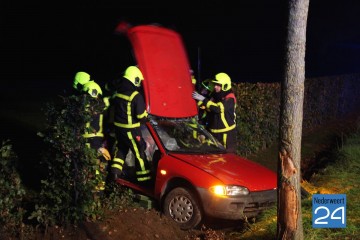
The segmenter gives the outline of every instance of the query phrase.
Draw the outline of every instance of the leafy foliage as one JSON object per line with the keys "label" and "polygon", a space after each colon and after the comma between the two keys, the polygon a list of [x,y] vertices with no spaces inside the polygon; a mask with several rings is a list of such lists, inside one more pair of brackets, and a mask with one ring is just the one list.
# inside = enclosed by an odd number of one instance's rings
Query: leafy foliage
{"label": "leafy foliage", "polygon": [[106,198],[103,199],[103,206],[105,209],[112,210],[123,210],[128,207],[132,207],[137,206],[136,202],[134,200],[134,194],[132,190],[124,187],[116,183],[111,182],[107,184],[105,190],[106,194]]}
{"label": "leafy foliage", "polygon": [[266,148],[278,137],[278,127],[280,107],[280,84],[265,84],[259,83],[255,84],[247,83],[240,83],[233,86],[234,91],[237,98],[236,118],[237,124],[238,148],[241,155],[247,155],[256,152],[257,150]]}
{"label": "leafy foliage", "polygon": [[[238,153],[241,155],[249,155],[266,148],[278,139],[279,130],[281,88],[280,83],[234,83],[233,88],[237,101],[236,115],[238,146]],[[350,75],[320,78],[306,79],[305,84],[303,118],[303,129],[306,130],[328,123],[333,120],[345,118],[350,114],[359,112],[360,100],[360,96],[358,93],[360,89],[358,82],[360,77],[358,74]]]}
{"label": "leafy foliage", "polygon": [[89,104],[90,98],[86,94],[81,96],[73,96],[61,98],[64,101],[60,104],[48,103],[47,108],[45,112],[47,124],[44,133],[40,133],[44,140],[46,147],[43,156],[42,164],[46,170],[47,176],[41,182],[42,186],[40,194],[40,202],[35,207],[35,211],[31,214],[30,219],[36,218],[39,223],[45,226],[57,224],[63,224],[81,221],[85,219],[96,219],[101,213],[101,208],[100,199],[97,195],[96,187],[101,183],[102,179],[101,174],[95,174],[99,169],[96,151],[87,147],[85,140],[82,136],[84,129],[85,123],[89,121],[91,117],[92,109],[85,109]]}
{"label": "leafy foliage", "polygon": [[22,202],[25,195],[25,191],[21,183],[21,180],[16,168],[18,159],[17,155],[13,151],[12,146],[9,140],[2,142],[2,145],[0,149],[0,182],[0,230],[13,231],[18,230],[21,225],[23,217],[25,211],[22,206]]}

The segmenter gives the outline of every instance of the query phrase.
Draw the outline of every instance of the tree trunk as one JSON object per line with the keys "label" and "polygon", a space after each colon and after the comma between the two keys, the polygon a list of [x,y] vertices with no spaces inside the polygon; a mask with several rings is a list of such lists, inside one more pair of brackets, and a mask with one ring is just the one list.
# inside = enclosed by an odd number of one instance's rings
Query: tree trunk
{"label": "tree trunk", "polygon": [[309,0],[289,0],[288,5],[289,13],[287,29],[285,74],[282,85],[280,126],[280,136],[278,166],[278,180],[277,239],[303,239],[303,231],[301,209],[301,169],[300,171],[303,110],[304,87],[305,75],[305,58],[306,28]]}

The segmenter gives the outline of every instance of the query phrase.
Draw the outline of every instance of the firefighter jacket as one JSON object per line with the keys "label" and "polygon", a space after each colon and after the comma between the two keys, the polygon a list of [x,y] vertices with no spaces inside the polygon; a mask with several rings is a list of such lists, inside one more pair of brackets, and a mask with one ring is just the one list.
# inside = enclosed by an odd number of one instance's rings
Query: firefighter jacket
{"label": "firefighter jacket", "polygon": [[228,132],[236,128],[236,116],[235,112],[236,100],[235,95],[231,92],[227,93],[225,91],[224,97],[223,97],[217,101],[213,100],[214,99],[209,100],[205,98],[203,103],[206,108],[207,114],[207,127],[210,132],[215,133],[223,133]]}
{"label": "firefighter jacket", "polygon": [[85,106],[86,110],[90,112],[91,114],[91,119],[90,121],[86,123],[85,129],[85,133],[83,135],[84,138],[104,137],[103,128],[103,116],[105,109],[106,111],[107,106],[106,104],[101,97],[99,98],[94,98],[87,95],[86,96],[88,99],[89,97],[87,105]]}
{"label": "firefighter jacket", "polygon": [[122,85],[120,89],[113,95],[111,104],[114,106],[114,125],[118,127],[128,129],[140,127],[140,122],[146,119],[147,113],[145,103],[143,97],[129,81],[125,80]]}

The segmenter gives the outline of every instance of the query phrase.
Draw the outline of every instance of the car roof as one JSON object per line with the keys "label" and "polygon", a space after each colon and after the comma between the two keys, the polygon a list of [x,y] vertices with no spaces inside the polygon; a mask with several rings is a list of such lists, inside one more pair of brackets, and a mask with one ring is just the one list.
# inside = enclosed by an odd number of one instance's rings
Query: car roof
{"label": "car roof", "polygon": [[134,53],[139,69],[142,71],[144,78],[143,84],[144,88],[144,95],[148,113],[155,116],[173,118],[179,118],[192,117],[197,115],[197,105],[191,94],[195,87],[191,80],[190,68],[188,58],[181,36],[176,32],[170,29],[155,25],[138,25],[140,26],[130,27],[127,31],[127,35],[132,45]]}

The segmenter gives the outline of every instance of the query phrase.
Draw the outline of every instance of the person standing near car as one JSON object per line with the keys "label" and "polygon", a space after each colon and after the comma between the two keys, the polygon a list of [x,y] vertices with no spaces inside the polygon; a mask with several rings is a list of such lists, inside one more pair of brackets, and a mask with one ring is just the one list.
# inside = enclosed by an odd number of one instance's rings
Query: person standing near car
{"label": "person standing near car", "polygon": [[90,75],[85,72],[77,72],[74,79],[73,87],[78,93],[83,94],[87,97],[90,96],[90,99],[85,107],[87,111],[91,111],[92,115],[90,121],[86,123],[85,130],[83,136],[87,141],[88,146],[97,150],[104,147],[103,118],[104,110],[105,112],[108,107],[107,101],[102,100],[102,90],[100,86],[94,81],[90,79]]}
{"label": "person standing near car", "polygon": [[192,93],[192,97],[199,102],[197,103],[205,106],[207,113],[207,123],[206,127],[214,136],[218,140],[226,147],[227,152],[236,153],[236,147],[237,143],[236,134],[236,115],[235,111],[236,103],[236,98],[231,88],[231,78],[225,73],[222,72],[215,75],[215,79],[211,81],[214,85],[213,90],[208,99],[195,91]]}
{"label": "person standing near car", "polygon": [[123,175],[123,169],[128,151],[131,150],[135,157],[135,176],[129,176],[139,183],[145,183],[151,180],[151,176],[150,167],[145,154],[146,144],[142,136],[140,128],[141,122],[145,121],[147,117],[147,113],[144,99],[142,95],[138,90],[141,85],[141,82],[144,80],[143,75],[139,68],[135,66],[129,66],[124,73],[120,83],[117,87],[116,92],[113,96],[110,103],[114,109],[114,124],[116,139],[116,146],[115,155],[111,163],[110,171],[113,180],[115,180]]}
{"label": "person standing near car", "polygon": [[105,146],[105,142],[103,128],[104,128],[103,121],[104,112],[107,110],[108,106],[107,102],[102,97],[102,91],[100,86],[94,81],[90,79],[90,75],[85,72],[77,72],[74,79],[73,86],[78,93],[82,94],[86,97],[90,97],[86,102],[85,109],[91,113],[91,117],[90,121],[85,124],[85,128],[83,136],[86,140],[86,146],[96,151],[100,171],[96,170],[96,174],[100,174],[101,171],[103,180],[96,189],[101,191],[105,189],[106,171],[107,166],[107,162],[111,159],[110,153]]}

